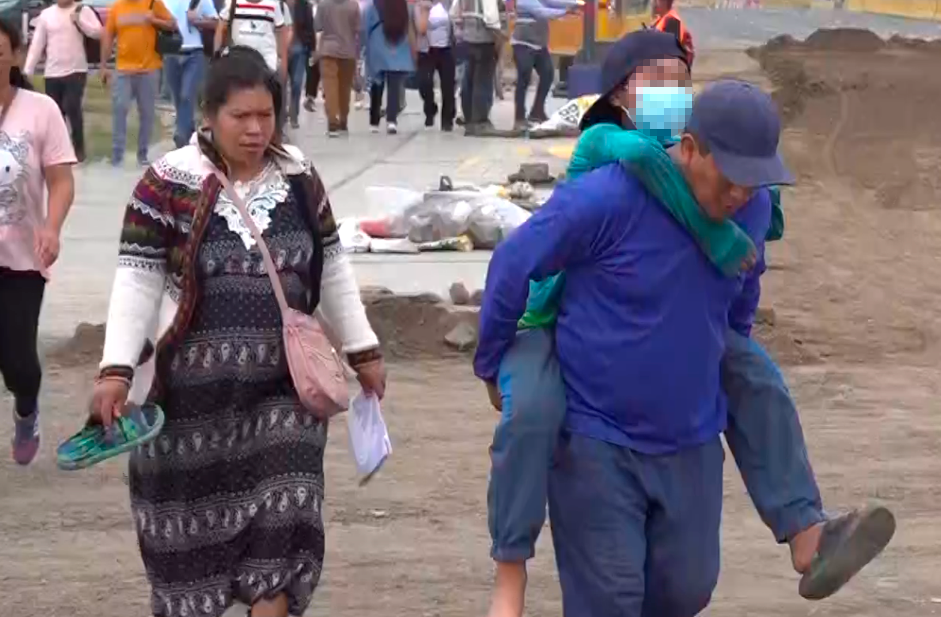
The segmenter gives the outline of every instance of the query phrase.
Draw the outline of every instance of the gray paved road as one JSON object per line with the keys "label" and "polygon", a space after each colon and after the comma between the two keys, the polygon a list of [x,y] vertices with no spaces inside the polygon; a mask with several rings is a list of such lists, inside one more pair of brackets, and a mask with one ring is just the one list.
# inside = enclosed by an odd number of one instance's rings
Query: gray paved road
{"label": "gray paved road", "polygon": [[777,35],[786,34],[803,39],[819,28],[862,28],[869,29],[886,38],[895,34],[919,38],[941,38],[941,23],[921,21],[883,15],[856,13],[846,11],[814,9],[803,10],[797,9],[763,10],[743,9],[714,9],[687,7],[681,10],[699,49],[742,49],[763,43]]}

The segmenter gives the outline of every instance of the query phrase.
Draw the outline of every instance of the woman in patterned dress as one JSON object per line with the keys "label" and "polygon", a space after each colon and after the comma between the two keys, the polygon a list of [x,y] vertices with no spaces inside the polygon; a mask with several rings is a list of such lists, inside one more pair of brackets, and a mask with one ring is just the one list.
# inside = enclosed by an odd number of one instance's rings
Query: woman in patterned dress
{"label": "woman in patterned dress", "polygon": [[[143,560],[152,589],[152,613],[158,617],[219,617],[235,602],[248,604],[251,617],[282,617],[304,613],[320,577],[324,553],[324,531],[321,510],[324,493],[323,457],[328,427],[301,406],[283,355],[280,312],[255,241],[212,171],[216,166],[229,176],[267,242],[291,307],[309,311],[319,306],[365,390],[383,396],[386,375],[377,340],[367,320],[350,264],[341,250],[331,209],[319,177],[296,148],[279,145],[275,128],[282,109],[278,81],[255,50],[236,46],[213,63],[207,77],[204,107],[207,124],[190,145],[170,153],[148,169],[134,191],[126,210],[100,373],[91,403],[93,416],[107,425],[128,401],[153,400],[165,410],[166,423],[158,439],[132,453],[129,469],[131,504]],[[141,353],[155,339],[154,354]]]}

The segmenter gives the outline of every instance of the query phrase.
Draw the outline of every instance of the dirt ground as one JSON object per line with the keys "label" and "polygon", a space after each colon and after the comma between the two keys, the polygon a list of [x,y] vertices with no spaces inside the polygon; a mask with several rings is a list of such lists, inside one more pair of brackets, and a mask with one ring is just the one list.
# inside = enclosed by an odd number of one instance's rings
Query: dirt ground
{"label": "dirt ground", "polygon": [[[883,617],[941,615],[941,528],[937,505],[941,499],[939,325],[935,317],[941,285],[934,277],[941,257],[938,185],[941,76],[937,71],[938,47],[879,42],[859,33],[817,34],[806,45],[779,39],[752,54],[763,66],[788,117],[783,149],[800,182],[783,197],[788,220],[785,240],[771,247],[762,303],[774,312],[758,333],[783,364],[800,409],[811,453],[827,506],[837,509],[880,498],[896,511],[900,529],[887,552],[835,598],[815,605],[799,599],[786,550],[775,545],[753,511],[731,459],[727,467],[722,576],[709,616],[735,617],[788,615]],[[328,452],[328,552],[324,579],[309,615],[371,617],[484,615],[491,573],[485,515],[487,450],[495,418],[464,357],[416,357],[410,353],[391,363],[391,389],[385,407],[396,452],[372,484],[359,489],[347,449],[344,421],[335,422]],[[28,471],[0,461],[0,587],[5,591],[3,617],[121,617],[146,615],[146,590],[128,510],[122,460],[77,475],[55,471],[50,445],[77,428],[94,369],[88,361],[77,367],[49,368],[43,402],[46,444],[41,459]],[[530,616],[562,614],[548,537],[531,566]],[[0,439],[8,439],[9,426],[4,422]]]}

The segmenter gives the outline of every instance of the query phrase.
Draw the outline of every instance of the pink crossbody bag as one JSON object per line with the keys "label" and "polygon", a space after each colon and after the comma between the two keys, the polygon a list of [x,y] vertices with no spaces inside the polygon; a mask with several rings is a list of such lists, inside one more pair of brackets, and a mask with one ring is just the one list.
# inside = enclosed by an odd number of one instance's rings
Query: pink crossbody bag
{"label": "pink crossbody bag", "polygon": [[303,313],[288,306],[285,294],[274,263],[261,233],[250,216],[245,202],[236,192],[230,181],[219,171],[215,170],[215,174],[251,232],[261,253],[282,315],[284,350],[290,373],[301,403],[309,411],[324,420],[346,410],[349,406],[349,391],[344,364],[331,341],[321,320],[317,317]]}

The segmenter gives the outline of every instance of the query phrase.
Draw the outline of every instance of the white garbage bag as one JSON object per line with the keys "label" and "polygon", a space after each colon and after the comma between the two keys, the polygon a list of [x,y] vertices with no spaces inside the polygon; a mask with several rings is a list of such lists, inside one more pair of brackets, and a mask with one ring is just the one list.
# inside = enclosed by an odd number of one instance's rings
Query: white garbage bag
{"label": "white garbage bag", "polygon": [[387,187],[369,187],[366,192],[371,201],[381,200],[388,190],[389,198],[384,200],[389,208],[387,212],[370,221],[360,220],[360,229],[371,236],[370,250],[377,252],[380,244],[376,238],[406,238],[417,246],[466,235],[472,239],[475,249],[492,249],[530,216],[529,212],[489,190],[470,188],[455,190],[418,192]]}

